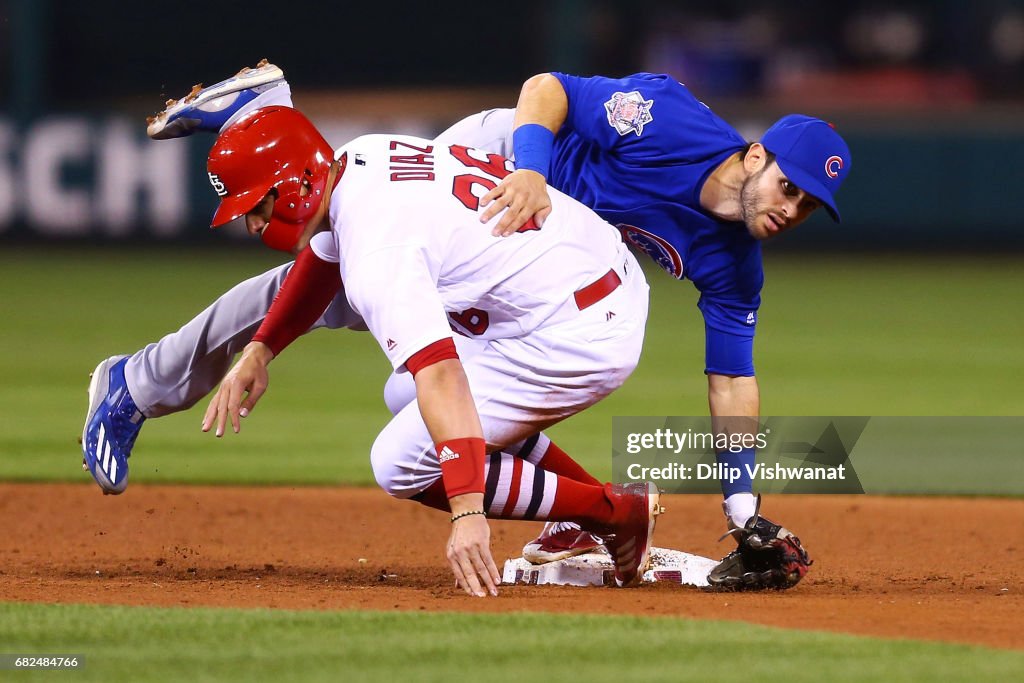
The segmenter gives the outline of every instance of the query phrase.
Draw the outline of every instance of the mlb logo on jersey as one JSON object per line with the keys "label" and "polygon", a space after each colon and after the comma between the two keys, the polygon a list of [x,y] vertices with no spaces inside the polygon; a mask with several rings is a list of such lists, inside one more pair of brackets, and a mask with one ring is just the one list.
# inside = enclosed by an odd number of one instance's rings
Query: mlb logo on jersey
{"label": "mlb logo on jersey", "polygon": [[646,101],[638,91],[632,91],[628,93],[616,92],[604,105],[607,112],[608,123],[617,131],[620,136],[633,132],[638,136],[642,134],[644,126],[652,121],[653,117],[650,111],[654,103],[653,99]]}

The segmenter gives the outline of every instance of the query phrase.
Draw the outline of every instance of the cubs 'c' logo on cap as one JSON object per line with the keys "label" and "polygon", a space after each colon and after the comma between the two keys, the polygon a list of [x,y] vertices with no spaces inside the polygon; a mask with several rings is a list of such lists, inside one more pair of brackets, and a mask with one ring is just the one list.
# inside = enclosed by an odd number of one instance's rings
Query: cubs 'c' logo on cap
{"label": "cubs 'c' logo on cap", "polygon": [[223,197],[228,196],[229,193],[225,185],[221,180],[218,175],[208,171],[208,175],[211,185],[218,196]]}
{"label": "cubs 'c' logo on cap", "polygon": [[609,125],[615,129],[621,137],[633,131],[638,137],[642,134],[644,126],[652,121],[653,117],[650,111],[654,103],[653,99],[645,100],[638,90],[627,93],[617,92],[604,104]]}
{"label": "cubs 'c' logo on cap", "polygon": [[834,178],[838,177],[840,171],[843,167],[844,163],[842,158],[836,154],[828,158],[825,163],[825,172],[830,178]]}

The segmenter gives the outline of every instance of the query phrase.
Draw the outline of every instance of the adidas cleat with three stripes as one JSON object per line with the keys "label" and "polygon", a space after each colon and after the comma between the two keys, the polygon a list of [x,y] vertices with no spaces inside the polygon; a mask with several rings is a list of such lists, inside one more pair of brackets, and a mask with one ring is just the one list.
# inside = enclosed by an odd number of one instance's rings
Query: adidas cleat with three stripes
{"label": "adidas cleat with three stripes", "polygon": [[126,489],[128,476],[128,459],[145,418],[136,405],[128,390],[124,372],[128,356],[115,356],[102,361],[93,371],[88,389],[89,405],[81,439],[83,452],[83,469],[88,470],[105,494],[120,494]]}

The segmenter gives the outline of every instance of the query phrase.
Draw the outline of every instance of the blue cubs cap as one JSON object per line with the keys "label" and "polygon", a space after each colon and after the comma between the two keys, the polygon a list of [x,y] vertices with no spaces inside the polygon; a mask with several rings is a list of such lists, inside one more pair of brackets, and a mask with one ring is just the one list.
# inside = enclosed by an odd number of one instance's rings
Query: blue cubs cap
{"label": "blue cubs cap", "polygon": [[851,164],[849,147],[831,124],[820,119],[803,115],[793,114],[782,117],[762,135],[761,144],[776,157],[776,161],[783,173],[800,188],[822,202],[834,220],[840,223],[840,215],[835,202],[834,195],[849,171]]}

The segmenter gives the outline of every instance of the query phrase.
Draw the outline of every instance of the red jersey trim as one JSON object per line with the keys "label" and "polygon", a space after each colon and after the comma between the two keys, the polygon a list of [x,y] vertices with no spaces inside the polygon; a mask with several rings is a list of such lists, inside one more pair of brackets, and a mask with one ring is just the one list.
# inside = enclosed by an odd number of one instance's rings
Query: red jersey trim
{"label": "red jersey trim", "polygon": [[405,363],[406,367],[414,376],[423,369],[444,360],[459,358],[453,339],[449,337],[434,342],[412,355]]}

